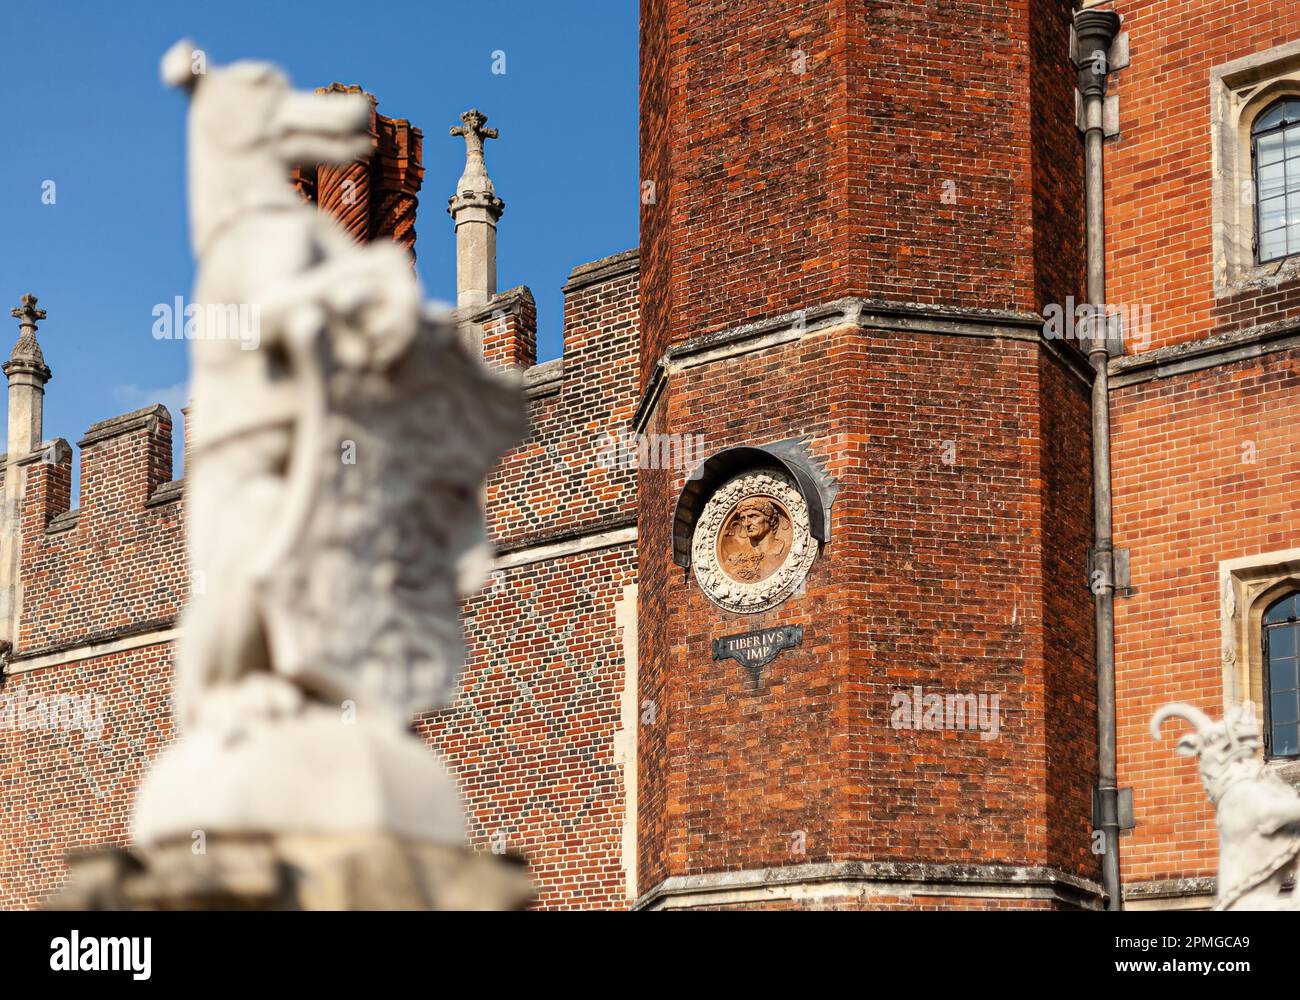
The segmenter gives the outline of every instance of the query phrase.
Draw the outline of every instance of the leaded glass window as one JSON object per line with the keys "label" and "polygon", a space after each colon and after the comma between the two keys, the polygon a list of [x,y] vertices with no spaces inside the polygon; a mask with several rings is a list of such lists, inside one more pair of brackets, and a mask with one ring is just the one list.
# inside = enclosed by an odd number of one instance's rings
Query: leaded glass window
{"label": "leaded glass window", "polygon": [[1300,98],[1278,100],[1256,119],[1252,127],[1252,147],[1255,175],[1257,212],[1256,244],[1258,262],[1263,263],[1300,253]]}
{"label": "leaded glass window", "polygon": [[1265,693],[1266,709],[1266,748],[1270,757],[1300,757],[1300,592],[1293,592],[1272,603],[1262,616],[1263,649],[1267,689]]}

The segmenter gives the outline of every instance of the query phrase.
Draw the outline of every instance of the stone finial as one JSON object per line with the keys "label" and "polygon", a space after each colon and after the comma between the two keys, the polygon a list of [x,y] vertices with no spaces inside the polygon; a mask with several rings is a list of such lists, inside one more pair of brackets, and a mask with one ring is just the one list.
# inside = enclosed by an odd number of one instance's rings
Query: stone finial
{"label": "stone finial", "polygon": [[2,367],[8,375],[10,366],[19,363],[44,371],[46,378],[50,377],[36,335],[38,322],[45,319],[47,315],[46,310],[37,308],[37,297],[30,293],[22,295],[20,306],[11,310],[11,315],[20,320],[20,335],[11,355],[10,361]]}
{"label": "stone finial", "polygon": [[462,310],[476,308],[487,303],[496,294],[496,226],[505,204],[496,194],[484,161],[484,139],[499,137],[498,130],[486,127],[487,116],[471,108],[460,116],[462,125],[450,128],[450,135],[464,137],[466,145],[466,165],[453,194],[449,199],[448,211],[454,221],[457,244],[457,307]]}
{"label": "stone finial", "polygon": [[20,325],[24,328],[30,327],[35,332],[37,322],[45,319],[47,315],[46,310],[36,308],[37,297],[28,292],[21,297],[21,306],[11,310],[11,315],[21,321]]}
{"label": "stone finial", "polygon": [[485,127],[489,118],[474,107],[460,115],[462,125],[450,128],[450,136],[463,136],[466,144],[466,167],[457,185],[457,192],[494,193],[494,188],[487,173],[484,156],[484,140],[500,138],[498,129]]}

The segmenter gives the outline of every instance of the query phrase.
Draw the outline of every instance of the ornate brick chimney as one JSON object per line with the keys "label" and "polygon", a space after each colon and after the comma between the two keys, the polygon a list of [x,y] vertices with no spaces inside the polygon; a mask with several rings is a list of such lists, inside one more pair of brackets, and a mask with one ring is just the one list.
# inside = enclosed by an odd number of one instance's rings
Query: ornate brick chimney
{"label": "ornate brick chimney", "polygon": [[304,198],[335,217],[354,239],[361,242],[387,238],[394,240],[415,256],[417,197],[423,179],[422,132],[407,120],[391,118],[377,113],[377,99],[359,86],[334,83],[317,89],[317,93],[358,93],[367,97],[371,105],[370,131],[374,151],[370,157],[345,166],[326,166],[296,169],[290,178]]}

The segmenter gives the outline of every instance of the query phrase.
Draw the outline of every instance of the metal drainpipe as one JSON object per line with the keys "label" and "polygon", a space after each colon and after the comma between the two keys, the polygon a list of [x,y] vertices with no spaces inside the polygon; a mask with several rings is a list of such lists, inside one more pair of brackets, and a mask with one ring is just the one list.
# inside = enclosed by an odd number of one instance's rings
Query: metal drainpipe
{"label": "metal drainpipe", "polygon": [[1092,446],[1094,530],[1094,576],[1098,734],[1098,804],[1105,849],[1102,859],[1102,873],[1108,911],[1123,909],[1120,875],[1120,826],[1117,775],[1114,627],[1114,572],[1112,528],[1111,463],[1108,374],[1109,348],[1105,308],[1104,103],[1109,72],[1109,51],[1121,21],[1114,11],[1090,10],[1075,15],[1080,94],[1084,100],[1087,251],[1087,290],[1090,306],[1088,358],[1095,371],[1092,393]]}

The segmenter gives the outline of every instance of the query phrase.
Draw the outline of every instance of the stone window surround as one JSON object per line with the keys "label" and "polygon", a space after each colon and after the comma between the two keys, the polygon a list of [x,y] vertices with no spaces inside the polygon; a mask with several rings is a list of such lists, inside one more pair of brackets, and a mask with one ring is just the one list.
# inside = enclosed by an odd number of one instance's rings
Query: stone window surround
{"label": "stone window surround", "polygon": [[[1223,711],[1251,700],[1255,705],[1258,720],[1263,723],[1263,659],[1261,621],[1264,612],[1273,601],[1290,591],[1300,590],[1300,549],[1290,549],[1220,562],[1223,687]],[[1291,784],[1300,786],[1300,759],[1277,759],[1269,764]]]}
{"label": "stone window surround", "polygon": [[1256,216],[1251,136],[1251,126],[1257,116],[1280,97],[1300,97],[1300,41],[1295,41],[1212,68],[1210,75],[1210,118],[1213,165],[1213,238],[1215,297],[1222,298],[1252,289],[1267,288],[1300,276],[1300,256],[1294,255],[1261,265],[1256,263],[1254,247]]}

